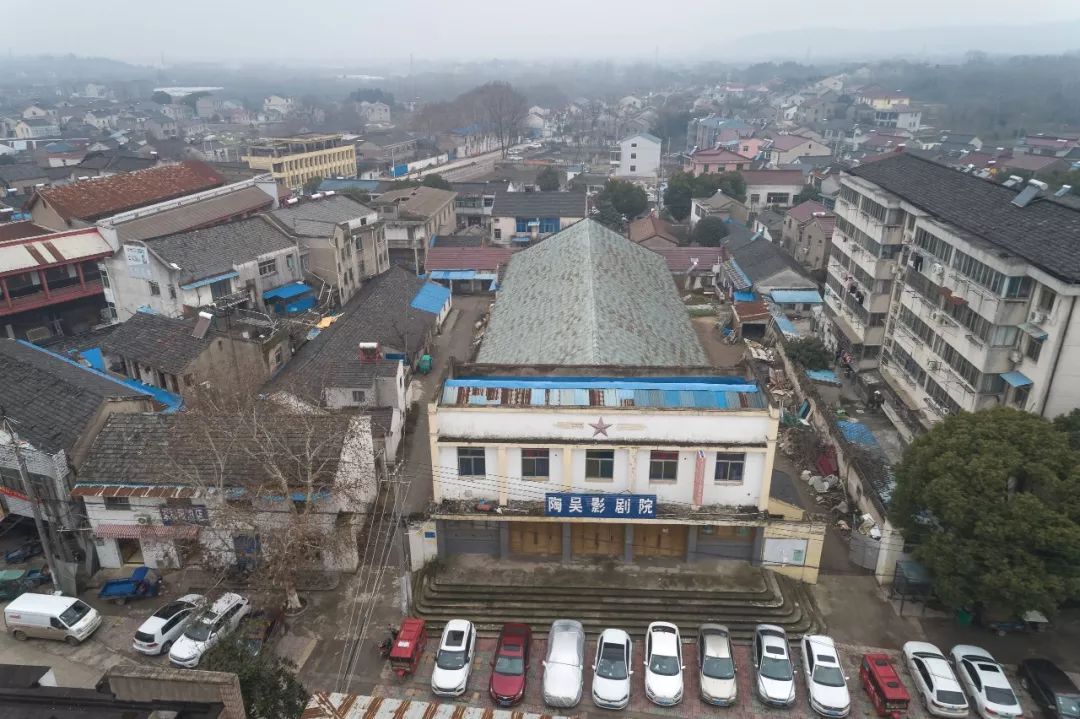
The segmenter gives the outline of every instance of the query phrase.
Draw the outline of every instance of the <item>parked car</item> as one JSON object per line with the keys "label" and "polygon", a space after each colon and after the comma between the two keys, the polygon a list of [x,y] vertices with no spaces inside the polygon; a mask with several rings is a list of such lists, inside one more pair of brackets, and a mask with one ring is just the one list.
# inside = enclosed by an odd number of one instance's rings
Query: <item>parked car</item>
{"label": "parked car", "polygon": [[923,642],[906,642],[903,647],[903,653],[924,708],[932,715],[942,717],[966,717],[968,713],[968,704],[961,685],[957,680],[950,664],[936,646]]}
{"label": "parked car", "polygon": [[180,637],[174,643],[169,653],[169,659],[172,664],[186,668],[195,668],[207,650],[219,642],[224,636],[237,629],[241,620],[250,612],[250,603],[248,599],[236,593],[228,592],[219,597],[211,606],[202,610],[195,618],[191,620]]}
{"label": "parked car", "polygon": [[1021,686],[1028,691],[1034,701],[1047,719],[1080,719],[1080,690],[1067,674],[1049,660],[1040,658],[1024,659],[1017,668]]}
{"label": "parked car", "polygon": [[970,645],[958,645],[953,647],[950,657],[967,694],[971,697],[977,714],[985,719],[997,719],[1022,716],[1021,705],[1006,676],[1003,667],[984,649]]}
{"label": "parked car", "polygon": [[677,625],[665,622],[653,622],[648,627],[646,635],[645,660],[645,690],[647,698],[654,703],[663,706],[671,706],[679,703],[683,696],[683,660],[681,638]]}
{"label": "parked car", "polygon": [[736,669],[730,639],[730,633],[726,626],[716,624],[704,624],[699,628],[697,641],[699,682],[701,697],[704,702],[718,706],[732,706],[736,702],[737,694]]}
{"label": "parked car", "polygon": [[513,706],[524,698],[531,643],[531,631],[528,625],[519,623],[508,623],[503,626],[499,636],[492,665],[492,671],[489,683],[489,694],[496,705],[503,707]]}
{"label": "parked car", "polygon": [[761,624],[755,628],[752,654],[756,675],[756,691],[760,700],[766,705],[784,708],[791,707],[795,702],[796,697],[794,673],[787,636],[783,628],[775,625]]}
{"label": "parked car", "polygon": [[77,598],[28,592],[17,597],[4,607],[4,617],[7,628],[16,640],[22,641],[30,637],[37,637],[64,641],[72,646],[76,646],[89,637],[102,624],[102,617],[97,610]]}
{"label": "parked car", "polygon": [[148,655],[158,655],[169,652],[174,642],[182,633],[199,608],[205,603],[205,597],[198,594],[187,594],[161,607],[148,618],[134,633],[133,650]]}
{"label": "parked car", "polygon": [[562,708],[572,708],[580,702],[583,684],[584,648],[585,641],[584,630],[579,621],[562,619],[553,621],[549,632],[546,658],[543,664],[543,701],[550,706]]}
{"label": "parked car", "polygon": [[447,622],[442,634],[431,679],[431,685],[434,695],[446,697],[457,697],[465,693],[470,675],[475,651],[476,631],[472,622],[460,619],[454,619]]}
{"label": "parked car", "polygon": [[599,707],[609,709],[624,709],[629,703],[631,689],[632,643],[630,636],[623,630],[610,628],[604,630],[598,638],[593,668],[594,676],[591,689],[593,703]]}
{"label": "parked car", "polygon": [[843,670],[834,642],[830,637],[822,635],[805,635],[801,641],[802,665],[806,676],[810,705],[813,711],[825,717],[845,717],[850,713],[851,702],[847,684],[847,677]]}

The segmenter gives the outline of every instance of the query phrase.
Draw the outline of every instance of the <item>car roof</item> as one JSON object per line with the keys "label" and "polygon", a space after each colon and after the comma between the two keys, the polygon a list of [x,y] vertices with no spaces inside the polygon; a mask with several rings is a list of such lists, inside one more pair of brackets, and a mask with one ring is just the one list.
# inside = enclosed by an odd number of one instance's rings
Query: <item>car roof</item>
{"label": "car roof", "polygon": [[1024,660],[1021,664],[1032,674],[1037,676],[1042,682],[1055,691],[1065,693],[1080,693],[1080,690],[1068,675],[1059,667],[1050,660],[1043,658],[1032,658]]}
{"label": "car roof", "polygon": [[[468,633],[471,627],[471,622],[464,620],[450,620],[446,625],[443,632],[441,642],[441,647],[446,648],[455,648],[464,647],[467,643],[467,639]],[[460,642],[451,640],[453,636],[460,634]]]}
{"label": "car roof", "polygon": [[838,656],[834,640],[826,635],[807,635],[803,638],[811,647],[817,657],[819,653],[836,657]]}
{"label": "car roof", "polygon": [[987,660],[996,663],[991,654],[980,647],[972,645],[957,645],[952,648],[952,655],[975,660]]}
{"label": "car roof", "polygon": [[583,658],[579,653],[583,636],[583,629],[581,623],[571,620],[557,620],[552,626],[549,634],[547,659],[552,662],[575,665],[579,664]]}
{"label": "car roof", "polygon": [[930,653],[944,657],[944,653],[939,648],[932,644],[927,642],[911,641],[903,644],[903,651],[908,654],[925,653]]}
{"label": "car roof", "polygon": [[728,636],[719,634],[707,634],[705,637],[705,655],[708,656],[722,658],[731,658],[730,644]]}
{"label": "car roof", "polygon": [[677,642],[675,633],[668,631],[653,631],[652,652],[664,655],[675,656],[678,652]]}
{"label": "car roof", "polygon": [[505,623],[502,628],[500,634],[500,639],[510,639],[523,640],[531,635],[531,630],[528,625],[521,623]]}
{"label": "car roof", "polygon": [[598,641],[613,643],[626,643],[629,639],[629,634],[623,630],[615,628],[607,628],[601,633]]}

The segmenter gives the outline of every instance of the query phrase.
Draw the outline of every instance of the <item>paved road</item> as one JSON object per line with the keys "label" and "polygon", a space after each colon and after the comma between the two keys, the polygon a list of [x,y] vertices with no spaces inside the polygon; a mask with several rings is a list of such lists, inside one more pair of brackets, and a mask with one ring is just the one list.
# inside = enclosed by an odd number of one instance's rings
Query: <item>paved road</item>
{"label": "paved road", "polygon": [[[437,166],[426,168],[418,172],[414,177],[423,177],[430,174],[438,174],[449,181],[463,181],[477,177],[487,173],[493,168],[496,161],[502,158],[502,154],[500,150],[457,160]],[[512,146],[511,150],[525,150],[526,144]]]}

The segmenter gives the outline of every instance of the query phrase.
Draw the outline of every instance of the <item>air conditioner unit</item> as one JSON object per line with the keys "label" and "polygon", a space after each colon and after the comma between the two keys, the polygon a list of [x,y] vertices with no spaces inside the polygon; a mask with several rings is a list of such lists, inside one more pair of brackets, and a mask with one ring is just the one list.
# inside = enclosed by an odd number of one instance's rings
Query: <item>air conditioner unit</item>
{"label": "air conditioner unit", "polygon": [[144,515],[137,515],[136,520],[139,525],[148,525],[152,524],[153,520],[152,516],[143,514]]}
{"label": "air conditioner unit", "polygon": [[1023,357],[1022,353],[1018,349],[1014,349],[1009,352],[1008,358],[1013,364],[1017,364],[1022,361]]}
{"label": "air conditioner unit", "polygon": [[1046,321],[1047,317],[1047,313],[1045,312],[1036,310],[1030,313],[1030,322],[1037,324],[1039,324]]}
{"label": "air conditioner unit", "polygon": [[934,263],[931,269],[932,273],[936,275],[944,275],[944,266],[940,263]]}
{"label": "air conditioner unit", "polygon": [[929,320],[934,321],[938,320],[939,314],[937,311],[932,311],[929,315]]}
{"label": "air conditioner unit", "polygon": [[939,360],[930,360],[928,363],[928,369],[932,371],[936,371],[940,369],[941,365]]}

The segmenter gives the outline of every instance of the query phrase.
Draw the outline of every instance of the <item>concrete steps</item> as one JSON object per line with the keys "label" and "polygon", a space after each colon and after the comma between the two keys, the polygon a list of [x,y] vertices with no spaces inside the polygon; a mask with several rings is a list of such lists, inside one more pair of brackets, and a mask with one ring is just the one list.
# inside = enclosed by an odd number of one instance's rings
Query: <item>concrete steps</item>
{"label": "concrete steps", "polygon": [[762,585],[742,591],[715,591],[672,588],[576,586],[568,581],[557,586],[525,584],[519,581],[505,585],[469,584],[429,575],[424,578],[416,589],[414,599],[415,612],[426,619],[431,633],[438,634],[450,618],[467,618],[476,623],[481,635],[495,635],[504,622],[517,621],[528,623],[536,634],[544,636],[554,618],[572,618],[582,622],[588,634],[595,635],[607,627],[619,627],[636,636],[643,636],[649,622],[660,620],[675,622],[686,637],[693,637],[699,624],[710,622],[726,624],[732,631],[734,640],[749,640],[756,623],[771,623],[784,627],[792,638],[824,630],[824,623],[805,585],[762,569]]}

